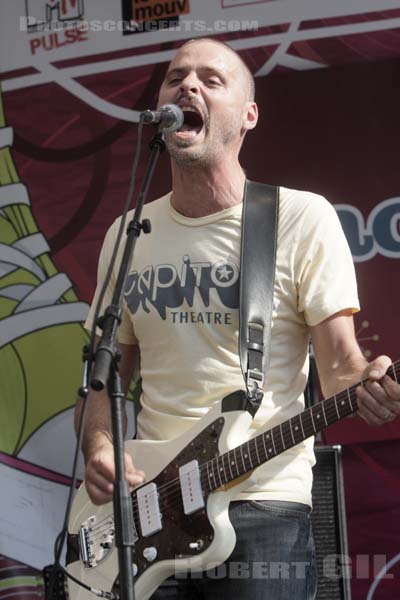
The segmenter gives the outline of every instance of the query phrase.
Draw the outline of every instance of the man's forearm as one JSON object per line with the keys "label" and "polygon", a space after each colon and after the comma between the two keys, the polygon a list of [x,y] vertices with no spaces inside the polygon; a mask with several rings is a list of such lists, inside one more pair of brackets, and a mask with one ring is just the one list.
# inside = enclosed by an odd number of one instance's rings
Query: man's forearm
{"label": "man's forearm", "polygon": [[[86,462],[91,454],[97,449],[103,445],[112,443],[111,401],[106,390],[100,392],[90,391],[87,400],[84,434],[82,448]],[[119,371],[121,377],[123,390],[125,394],[127,393],[137,359],[138,348],[134,346],[120,344],[121,356]],[[83,404],[83,400],[79,398],[76,406],[75,415],[75,429],[78,430]],[[124,400],[123,407],[123,431],[126,432],[127,422]]]}
{"label": "man's forearm", "polygon": [[[86,461],[93,452],[105,444],[112,444],[112,425],[110,400],[107,392],[104,390],[100,392],[90,391],[87,400],[82,446],[82,450]],[[75,430],[78,431],[81,416],[83,407],[83,400],[80,398],[77,403],[75,413]],[[127,421],[124,409],[123,416],[123,431],[126,432]]]}
{"label": "man's forearm", "polygon": [[326,398],[334,395],[341,391],[350,387],[360,381],[363,373],[368,364],[368,362],[360,352],[356,352],[346,357],[344,357],[342,361],[334,364],[329,371],[327,369],[321,381],[321,385],[324,397]]}
{"label": "man's forearm", "polygon": [[361,378],[364,371],[368,364],[360,349],[355,335],[353,318],[350,309],[338,313],[315,326],[310,328],[321,387],[325,397],[329,397],[357,383]]}

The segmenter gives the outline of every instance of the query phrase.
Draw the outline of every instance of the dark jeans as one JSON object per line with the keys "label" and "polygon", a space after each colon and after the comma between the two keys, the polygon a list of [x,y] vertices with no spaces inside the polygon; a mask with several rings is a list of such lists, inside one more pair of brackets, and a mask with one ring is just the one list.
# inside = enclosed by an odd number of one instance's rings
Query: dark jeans
{"label": "dark jeans", "polygon": [[170,578],[152,595],[151,600],[232,600],[314,600],[316,593],[316,565],[314,545],[311,529],[310,508],[303,504],[279,501],[236,501],[231,503],[229,511],[231,520],[237,534],[237,543],[229,559],[222,565],[204,573],[195,573],[190,576],[183,574],[176,579]]}

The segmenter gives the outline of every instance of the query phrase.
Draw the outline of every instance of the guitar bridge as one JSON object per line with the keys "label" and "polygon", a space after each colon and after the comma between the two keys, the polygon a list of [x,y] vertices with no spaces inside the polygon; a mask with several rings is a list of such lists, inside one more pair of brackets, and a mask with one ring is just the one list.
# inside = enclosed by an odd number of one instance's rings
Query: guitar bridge
{"label": "guitar bridge", "polygon": [[85,567],[92,567],[91,561],[91,557],[90,548],[88,541],[88,534],[89,530],[87,526],[82,526],[79,531],[79,545],[80,557]]}
{"label": "guitar bridge", "polygon": [[79,530],[78,538],[80,557],[86,569],[95,567],[105,559],[113,549],[115,536],[114,519],[110,514],[108,517],[102,519],[100,523],[97,523],[97,518],[93,515],[83,522]]}

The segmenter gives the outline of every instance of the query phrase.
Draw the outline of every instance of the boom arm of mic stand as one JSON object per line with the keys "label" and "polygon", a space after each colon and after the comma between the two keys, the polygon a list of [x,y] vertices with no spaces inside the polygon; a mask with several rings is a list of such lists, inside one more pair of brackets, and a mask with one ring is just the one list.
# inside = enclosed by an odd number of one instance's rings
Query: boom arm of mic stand
{"label": "boom arm of mic stand", "polygon": [[111,305],[106,309],[103,317],[101,317],[98,324],[103,330],[95,355],[95,364],[91,381],[91,387],[95,390],[100,391],[106,387],[112,361],[116,354],[116,347],[115,342],[117,330],[121,319],[121,305],[127,277],[137,239],[142,231],[149,233],[151,228],[148,220],[140,223],[141,214],[145,200],[160,152],[165,148],[165,143],[161,133],[157,133],[151,143],[151,154],[133,218],[127,229],[126,243],[119,271]]}

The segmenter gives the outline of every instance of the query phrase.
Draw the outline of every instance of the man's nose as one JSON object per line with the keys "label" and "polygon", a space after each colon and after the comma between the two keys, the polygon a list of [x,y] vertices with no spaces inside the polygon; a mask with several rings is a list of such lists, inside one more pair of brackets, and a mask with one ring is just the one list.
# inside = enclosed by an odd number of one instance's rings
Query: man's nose
{"label": "man's nose", "polygon": [[186,93],[190,92],[194,94],[198,94],[200,89],[200,83],[198,79],[195,74],[189,74],[181,81],[180,88],[181,92]]}

